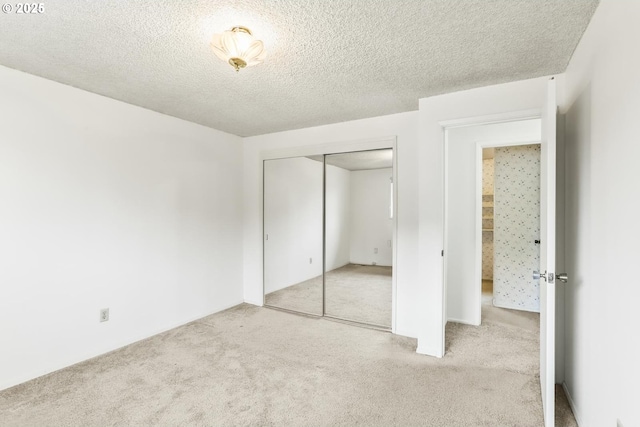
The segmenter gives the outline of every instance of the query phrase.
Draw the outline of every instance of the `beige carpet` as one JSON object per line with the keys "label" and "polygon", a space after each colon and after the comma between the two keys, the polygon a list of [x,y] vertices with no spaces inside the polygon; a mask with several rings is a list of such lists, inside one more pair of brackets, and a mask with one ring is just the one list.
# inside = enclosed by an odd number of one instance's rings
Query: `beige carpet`
{"label": "beige carpet", "polygon": [[[448,325],[448,352],[443,360],[415,354],[415,340],[377,331],[243,304],[234,308],[175,329],[111,353],[51,374],[0,393],[0,425],[5,426],[139,426],[147,425],[250,426],[543,426],[538,378],[537,321],[535,316],[489,307],[482,327]],[[557,426],[576,426],[569,413],[565,411]]]}
{"label": "beige carpet", "polygon": [[[375,325],[391,329],[392,287],[392,267],[349,264],[326,273],[325,310],[327,315],[343,319]],[[266,295],[265,301],[268,305],[313,314],[322,315],[322,276],[317,277]]]}

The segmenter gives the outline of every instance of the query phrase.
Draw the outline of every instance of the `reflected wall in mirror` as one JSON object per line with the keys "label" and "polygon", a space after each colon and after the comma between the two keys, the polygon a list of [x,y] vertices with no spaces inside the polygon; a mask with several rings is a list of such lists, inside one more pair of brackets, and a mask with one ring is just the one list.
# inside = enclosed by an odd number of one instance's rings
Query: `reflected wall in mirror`
{"label": "reflected wall in mirror", "polygon": [[264,161],[264,301],[265,305],[319,316],[323,316],[323,261],[322,257],[323,215],[323,163],[303,157]]}
{"label": "reflected wall in mirror", "polygon": [[325,160],[325,299],[325,315],[345,320],[353,321],[390,329],[392,325],[392,297],[393,183],[393,149],[326,155]]}

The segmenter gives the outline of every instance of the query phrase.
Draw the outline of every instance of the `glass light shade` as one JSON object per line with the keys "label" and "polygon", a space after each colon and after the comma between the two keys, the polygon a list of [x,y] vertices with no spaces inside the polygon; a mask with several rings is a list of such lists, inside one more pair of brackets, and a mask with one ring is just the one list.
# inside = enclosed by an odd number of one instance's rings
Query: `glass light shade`
{"label": "glass light shade", "polygon": [[249,30],[243,27],[235,27],[220,34],[215,34],[211,42],[211,46],[214,52],[219,58],[233,66],[238,72],[241,67],[252,66],[261,63],[266,55],[263,42],[255,39]]}

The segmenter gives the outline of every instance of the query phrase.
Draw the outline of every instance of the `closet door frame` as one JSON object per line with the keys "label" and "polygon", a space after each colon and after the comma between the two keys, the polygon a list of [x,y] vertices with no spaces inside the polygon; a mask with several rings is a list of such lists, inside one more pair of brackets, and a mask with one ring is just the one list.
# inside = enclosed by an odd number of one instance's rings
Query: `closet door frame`
{"label": "closet door frame", "polygon": [[[392,319],[391,332],[396,333],[397,301],[397,252],[398,204],[397,153],[397,139],[395,135],[385,137],[368,139],[334,142],[311,145],[304,145],[273,150],[261,150],[259,159],[260,167],[259,177],[260,181],[260,220],[262,242],[260,246],[262,253],[262,305],[265,306],[265,282],[264,278],[265,256],[264,191],[264,161],[296,157],[315,156],[384,149],[393,149],[393,181],[394,185],[393,200],[393,207],[392,266]],[[323,316],[325,310],[324,291],[325,240],[324,219],[324,199],[323,202]],[[326,178],[323,172],[323,180]]]}

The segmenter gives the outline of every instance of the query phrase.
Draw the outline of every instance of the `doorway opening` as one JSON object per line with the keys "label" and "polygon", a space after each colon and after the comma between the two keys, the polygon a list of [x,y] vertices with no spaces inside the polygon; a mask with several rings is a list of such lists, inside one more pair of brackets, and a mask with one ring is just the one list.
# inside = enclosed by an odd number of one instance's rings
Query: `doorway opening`
{"label": "doorway opening", "polygon": [[[516,121],[446,129],[445,152],[445,254],[445,280],[447,319],[450,323],[446,328],[446,352],[463,352],[474,357],[512,354],[515,358],[503,357],[501,363],[517,365],[521,363],[535,367],[539,364],[538,355],[543,351],[541,334],[543,319],[541,315],[542,299],[541,281],[534,278],[533,271],[540,271],[541,259],[542,180],[541,119]],[[466,325],[480,326],[477,336],[489,336],[494,343],[491,348],[483,347],[473,334],[463,333],[470,327]],[[537,369],[529,369],[528,374],[536,374]]]}
{"label": "doorway opening", "polygon": [[[540,169],[539,145],[541,134],[541,119],[530,119],[477,125],[446,129],[445,150],[445,265],[446,321],[475,325],[480,325],[482,320],[483,282],[484,277],[485,302],[505,308],[513,308],[534,311],[539,310],[539,297],[534,301],[518,299],[524,292],[529,296],[531,287],[539,286],[531,277],[532,264],[523,260],[522,253],[528,253],[522,246],[529,245],[535,250],[540,251],[533,241],[539,240],[539,228],[527,231],[497,228],[496,203],[500,206],[499,216],[504,224],[521,222],[535,216],[539,224],[540,201],[539,191]],[[530,156],[513,147],[538,144],[537,160],[533,161]],[[524,198],[520,187],[527,189],[537,187],[536,202],[530,202],[530,197]],[[497,189],[495,176],[491,179],[496,162],[500,164],[500,185]],[[483,188],[483,175],[486,171],[487,176],[485,188]],[[499,240],[501,250],[498,254],[495,249]],[[503,286],[508,276],[508,290]],[[491,147],[493,151],[482,152]],[[537,185],[531,182],[537,178]]]}
{"label": "doorway opening", "polygon": [[480,277],[475,280],[481,289],[481,316],[488,306],[540,313],[540,296],[539,281],[532,278],[531,272],[540,270],[540,143],[520,145],[490,146],[480,143],[479,148],[482,152],[482,157],[477,166],[482,169],[481,182],[477,184],[476,205],[481,224],[480,237],[476,232],[476,246],[480,246],[475,252],[481,252],[481,266]]}
{"label": "doorway opening", "polygon": [[[466,198],[462,197],[462,206],[456,205],[461,200],[451,200],[452,196],[462,196],[475,192],[464,187],[458,192],[449,191],[452,183],[468,180],[469,170],[474,175],[483,172],[476,165],[481,162],[483,146],[504,145],[540,144],[540,268],[546,271],[531,271],[531,278],[538,281],[540,314],[513,310],[508,311],[538,316],[539,320],[533,330],[538,332],[532,341],[539,350],[539,376],[545,426],[553,426],[555,409],[556,305],[556,177],[557,87],[555,78],[551,77],[546,84],[546,94],[539,110],[517,111],[438,122],[443,132],[444,140],[444,228],[442,315],[442,341],[436,348],[439,355],[446,354],[451,345],[449,326],[462,324],[481,325],[481,288],[478,284],[481,279],[481,214],[467,220],[465,216],[469,210],[474,214],[477,209],[483,209],[480,202],[475,209],[464,206]],[[515,123],[533,122],[538,121],[532,124],[536,134],[514,144],[517,138],[509,137],[504,141],[480,132],[492,126],[508,126]],[[465,145],[452,143],[452,132],[472,128],[469,143],[476,146],[476,156],[464,150],[457,155],[451,152]],[[458,269],[451,269],[452,260],[465,263]],[[463,166],[461,173],[451,173],[452,166]],[[456,227],[451,227],[457,216],[463,219]],[[477,184],[481,187],[481,179],[476,179]],[[455,276],[460,270],[464,274]],[[466,348],[478,348],[471,345]],[[529,350],[529,354],[538,352]],[[471,291],[465,292],[469,286]]]}

